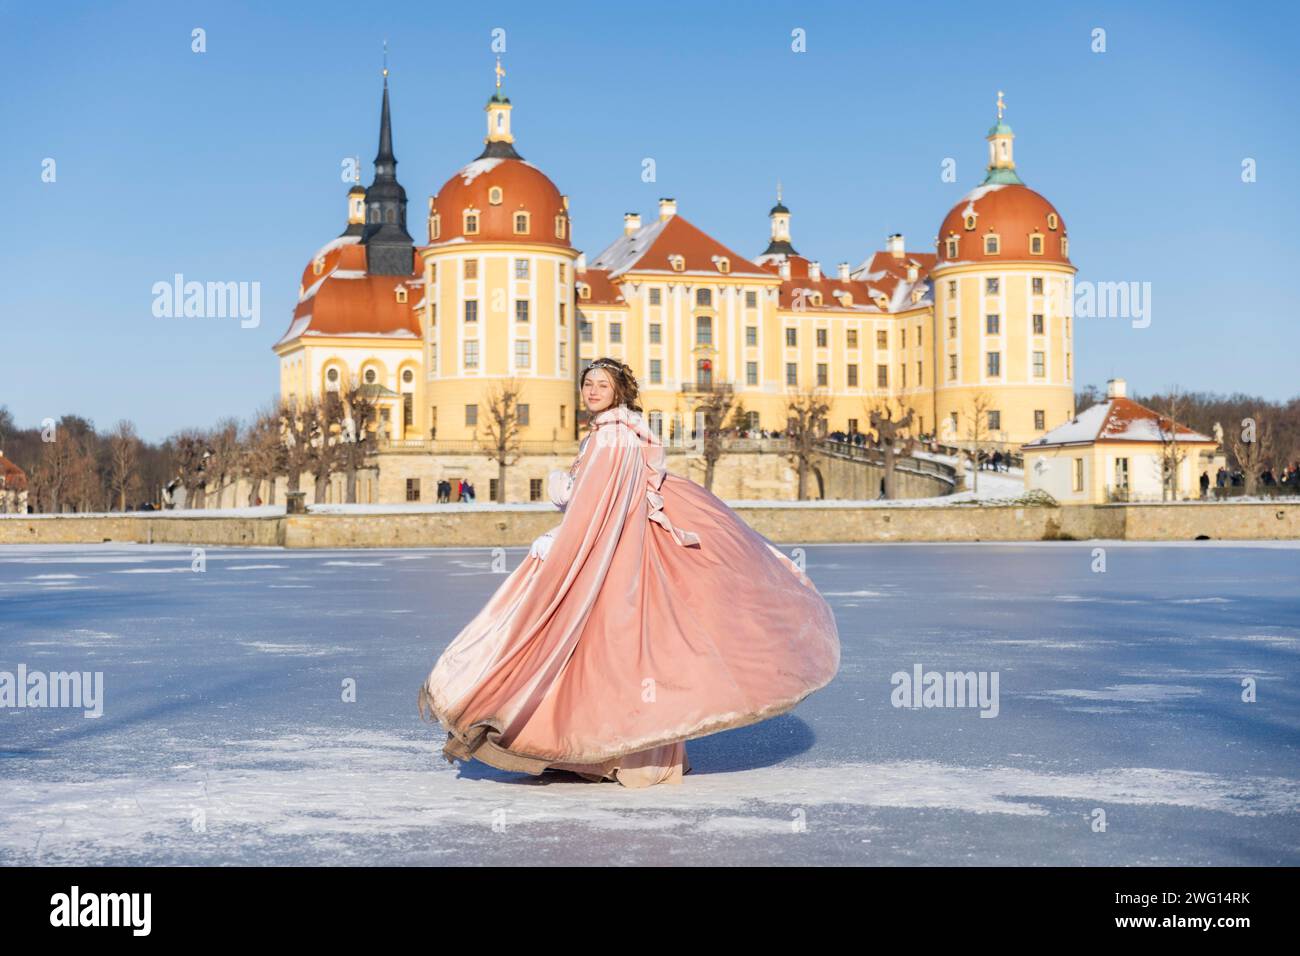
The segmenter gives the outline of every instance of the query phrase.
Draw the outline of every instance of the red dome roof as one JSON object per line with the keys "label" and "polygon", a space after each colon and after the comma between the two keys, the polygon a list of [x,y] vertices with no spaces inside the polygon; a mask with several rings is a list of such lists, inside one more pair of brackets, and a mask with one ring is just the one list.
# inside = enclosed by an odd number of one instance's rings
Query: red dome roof
{"label": "red dome roof", "polygon": [[[954,205],[943,221],[938,235],[936,268],[952,262],[1027,260],[1069,263],[1068,255],[1063,253],[1061,239],[1066,236],[1066,225],[1048,199],[1022,184],[985,184],[973,190]],[[999,235],[1000,252],[994,254],[986,253],[983,239],[989,232]],[[1033,254],[1030,249],[1030,236],[1033,232],[1043,235],[1042,254]],[[947,240],[955,235],[959,240],[956,256],[948,256]],[[973,228],[967,228],[967,217],[973,215]]]}
{"label": "red dome roof", "polygon": [[[460,170],[445,183],[433,200],[430,213],[439,215],[439,233],[430,243],[435,246],[449,241],[484,242],[528,242],[571,248],[569,219],[563,197],[552,182],[540,169],[521,159],[498,157],[476,159]],[[467,235],[463,232],[466,210],[477,210],[478,232]],[[529,213],[527,233],[515,231],[515,215],[522,212]],[[500,189],[500,202],[492,203],[490,193],[495,187]],[[563,234],[557,237],[557,217],[563,217]]]}

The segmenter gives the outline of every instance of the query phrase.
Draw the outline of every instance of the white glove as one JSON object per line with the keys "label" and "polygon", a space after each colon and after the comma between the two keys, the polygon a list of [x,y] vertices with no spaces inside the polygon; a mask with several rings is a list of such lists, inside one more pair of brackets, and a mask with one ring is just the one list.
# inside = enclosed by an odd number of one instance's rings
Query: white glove
{"label": "white glove", "polygon": [[535,539],[530,548],[529,556],[538,558],[544,560],[549,552],[552,543],[554,538],[554,530],[545,533]]}
{"label": "white glove", "polygon": [[553,503],[558,508],[563,511],[571,497],[574,483],[574,479],[569,473],[562,470],[556,469],[548,473],[548,493]]}

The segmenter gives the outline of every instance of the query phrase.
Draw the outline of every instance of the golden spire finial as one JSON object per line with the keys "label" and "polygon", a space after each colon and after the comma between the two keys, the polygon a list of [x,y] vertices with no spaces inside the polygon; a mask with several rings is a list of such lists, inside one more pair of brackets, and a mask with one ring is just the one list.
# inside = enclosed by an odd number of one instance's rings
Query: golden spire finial
{"label": "golden spire finial", "polygon": [[1005,108],[1005,104],[1003,99],[1004,93],[1000,89],[997,94],[997,99],[998,119],[1000,122],[1003,118],[1003,113]]}
{"label": "golden spire finial", "polygon": [[386,79],[389,73],[388,66],[388,55],[387,40],[385,39],[383,43],[383,63],[382,74],[386,81]]}
{"label": "golden spire finial", "polygon": [[501,65],[500,57],[498,54],[496,61],[495,71],[496,77],[496,87],[499,91],[501,87],[501,78],[505,75],[505,71]]}
{"label": "golden spire finial", "polygon": [[782,186],[780,180],[777,180],[776,196],[778,203],[781,202],[782,196]]}

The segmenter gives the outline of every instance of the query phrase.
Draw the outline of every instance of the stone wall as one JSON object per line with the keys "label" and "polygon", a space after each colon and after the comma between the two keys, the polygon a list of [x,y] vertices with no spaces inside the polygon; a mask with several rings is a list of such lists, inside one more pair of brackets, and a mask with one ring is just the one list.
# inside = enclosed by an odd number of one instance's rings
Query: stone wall
{"label": "stone wall", "polygon": [[[738,500],[732,504],[745,521],[777,544],[836,542],[1105,540],[1186,541],[1204,536],[1215,540],[1300,539],[1300,506],[1265,503],[1125,504],[1038,507],[838,505],[814,503],[751,506]],[[170,516],[166,514],[0,516],[0,544],[125,542],[302,547],[526,546],[540,533],[559,524],[560,513],[548,505],[475,505],[415,511],[394,506],[391,513],[242,516]]]}

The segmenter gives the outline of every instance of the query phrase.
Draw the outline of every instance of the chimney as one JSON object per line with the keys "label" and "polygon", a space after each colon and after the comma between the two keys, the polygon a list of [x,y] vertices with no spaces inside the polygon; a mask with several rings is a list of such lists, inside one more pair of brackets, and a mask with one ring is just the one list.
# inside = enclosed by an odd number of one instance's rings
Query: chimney
{"label": "chimney", "polygon": [[789,259],[782,259],[779,265],[779,275],[784,280],[789,280],[791,277],[791,269]]}
{"label": "chimney", "polygon": [[641,218],[639,213],[629,212],[624,214],[624,236],[630,235],[641,228]]}
{"label": "chimney", "polygon": [[580,272],[585,272],[587,269],[587,264],[585,252],[581,252],[577,257],[575,261],[575,271]]}
{"label": "chimney", "polygon": [[850,281],[850,265],[846,262],[838,263],[838,275],[839,281],[844,282]]}
{"label": "chimney", "polygon": [[902,258],[904,255],[904,238],[902,234],[891,234],[887,239],[887,250],[890,255],[896,258]]}
{"label": "chimney", "polygon": [[1108,380],[1106,384],[1107,388],[1106,394],[1108,399],[1126,397],[1126,380],[1122,378],[1113,378]]}
{"label": "chimney", "polygon": [[816,282],[821,280],[821,271],[819,262],[809,262],[808,267],[809,280]]}
{"label": "chimney", "polygon": [[661,221],[666,220],[676,215],[677,209],[676,199],[671,198],[660,198],[659,203],[659,218]]}
{"label": "chimney", "polygon": [[916,282],[919,274],[918,266],[913,263],[908,265],[907,274],[907,278],[909,282]]}

